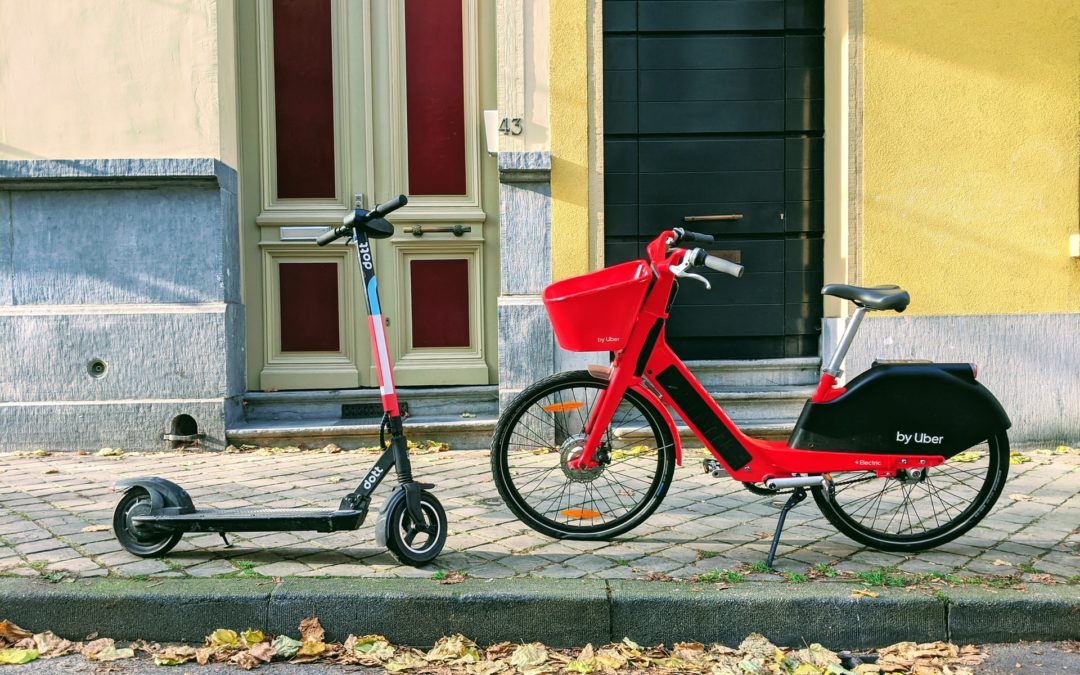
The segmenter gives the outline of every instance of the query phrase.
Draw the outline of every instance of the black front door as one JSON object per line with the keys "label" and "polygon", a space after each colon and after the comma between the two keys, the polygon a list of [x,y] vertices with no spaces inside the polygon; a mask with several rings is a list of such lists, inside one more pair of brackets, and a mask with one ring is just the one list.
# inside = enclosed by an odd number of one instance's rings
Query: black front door
{"label": "black front door", "polygon": [[693,281],[683,281],[668,327],[669,340],[681,357],[688,359],[795,357],[817,355],[822,307],[820,289],[823,279],[823,0],[605,0],[604,9],[605,252],[607,265],[643,256],[643,246],[660,231],[678,226],[716,236],[713,253],[744,264],[747,273],[740,280],[709,272],[712,292]]}

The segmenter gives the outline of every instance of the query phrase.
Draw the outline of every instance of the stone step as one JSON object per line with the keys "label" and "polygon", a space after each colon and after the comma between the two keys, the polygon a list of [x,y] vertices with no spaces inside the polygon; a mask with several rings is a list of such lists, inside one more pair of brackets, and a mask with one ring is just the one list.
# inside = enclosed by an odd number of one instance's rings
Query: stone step
{"label": "stone step", "polygon": [[[350,420],[325,419],[300,421],[277,421],[239,424],[227,430],[226,439],[233,445],[253,445],[263,447],[279,447],[296,446],[302,443],[314,448],[333,443],[345,449],[374,446],[378,444],[379,425],[374,423],[355,423]],[[405,420],[405,433],[409,439],[419,443],[429,440],[449,444],[451,450],[488,450],[497,421],[496,417],[469,419],[438,418],[426,420]],[[795,419],[762,419],[739,424],[743,432],[752,437],[781,441],[789,437]],[[686,426],[680,423],[677,427],[684,448],[696,448],[704,446]]]}
{"label": "stone step", "polygon": [[817,357],[747,360],[727,360],[687,361],[686,365],[705,387],[711,391],[723,388],[760,388],[780,386],[813,385],[819,380],[821,360]]}
{"label": "stone step", "polygon": [[777,386],[752,390],[747,389],[733,390],[709,390],[712,397],[731,419],[739,426],[766,421],[789,420],[791,425],[798,419],[808,398],[814,393],[814,386]]}
{"label": "stone step", "polygon": [[[249,423],[279,421],[326,420],[340,418],[344,424],[360,425],[379,422],[382,415],[380,394],[377,388],[364,389],[260,392],[248,392],[244,397],[245,420]],[[498,412],[498,388],[494,386],[460,386],[456,387],[398,387],[398,400],[411,416],[419,418],[441,418],[452,419],[465,413],[480,417],[495,417]],[[354,407],[350,411],[342,406]]]}
{"label": "stone step", "polygon": [[[264,447],[277,447],[296,446],[302,443],[314,448],[334,443],[345,449],[377,446],[380,423],[334,418],[304,420],[247,422],[227,429],[225,438],[233,445],[252,445]],[[433,417],[420,420],[408,419],[403,423],[407,439],[420,443],[429,440],[448,444],[452,450],[488,449],[497,418],[493,416],[472,418]]]}

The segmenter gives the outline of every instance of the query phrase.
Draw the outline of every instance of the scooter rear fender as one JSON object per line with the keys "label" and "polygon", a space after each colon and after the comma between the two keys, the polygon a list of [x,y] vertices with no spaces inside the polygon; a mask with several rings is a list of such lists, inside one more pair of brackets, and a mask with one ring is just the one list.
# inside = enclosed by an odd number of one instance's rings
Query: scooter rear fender
{"label": "scooter rear fender", "polygon": [[124,492],[137,487],[147,490],[151,498],[152,515],[180,515],[194,512],[196,510],[188,493],[180,486],[166,479],[158,477],[140,477],[117,481],[113,486],[113,491]]}

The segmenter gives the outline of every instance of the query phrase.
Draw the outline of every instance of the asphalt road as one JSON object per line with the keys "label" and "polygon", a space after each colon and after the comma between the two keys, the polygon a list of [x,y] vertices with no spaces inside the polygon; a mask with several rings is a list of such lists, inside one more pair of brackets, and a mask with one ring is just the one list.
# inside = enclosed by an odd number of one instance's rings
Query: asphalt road
{"label": "asphalt road", "polygon": [[[1080,642],[1058,643],[991,644],[981,646],[989,655],[989,660],[974,671],[980,675],[1051,674],[1080,675]],[[70,656],[57,659],[40,660],[27,665],[3,668],[5,673],[44,675],[75,673],[89,675],[132,675],[149,672],[200,675],[220,675],[252,672],[225,665],[192,665],[171,668],[157,667],[147,658],[113,662],[105,664],[88,662],[80,656]],[[361,675],[374,675],[385,671],[351,666],[343,666],[320,664],[293,665],[286,663],[276,663],[260,667],[257,672],[280,674],[300,672],[304,675],[318,675],[347,673]]]}

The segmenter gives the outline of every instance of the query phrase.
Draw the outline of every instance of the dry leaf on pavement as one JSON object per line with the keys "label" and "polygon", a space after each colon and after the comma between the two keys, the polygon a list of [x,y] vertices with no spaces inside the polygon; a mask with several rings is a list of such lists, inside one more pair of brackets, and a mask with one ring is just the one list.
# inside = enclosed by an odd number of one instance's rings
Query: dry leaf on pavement
{"label": "dry leaf on pavement", "polygon": [[866,588],[853,591],[849,596],[852,599],[858,599],[863,597],[874,598],[878,597],[879,594]]}
{"label": "dry leaf on pavement", "polygon": [[309,617],[301,622],[300,627],[301,641],[306,643],[309,642],[323,642],[325,638],[325,632],[320,623],[317,617]]}
{"label": "dry leaf on pavement", "polygon": [[6,619],[0,622],[0,639],[12,644],[16,643],[20,640],[34,636],[31,632],[23,629]]}

